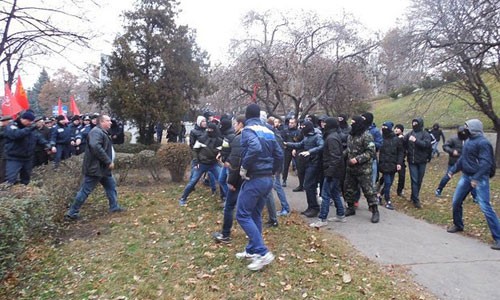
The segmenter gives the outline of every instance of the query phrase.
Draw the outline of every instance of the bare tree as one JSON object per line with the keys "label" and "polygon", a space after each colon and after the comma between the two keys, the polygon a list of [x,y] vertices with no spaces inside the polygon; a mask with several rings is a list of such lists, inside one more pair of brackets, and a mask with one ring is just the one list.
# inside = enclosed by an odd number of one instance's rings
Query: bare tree
{"label": "bare tree", "polygon": [[[361,39],[358,33],[357,22],[345,14],[340,21],[328,20],[321,20],[314,13],[301,12],[298,16],[291,14],[277,14],[269,11],[263,14],[249,11],[244,20],[244,25],[247,30],[247,38],[235,42],[233,49],[236,54],[240,70],[240,89],[249,96],[253,94],[254,83],[260,85],[257,97],[269,114],[286,113],[292,108],[296,116],[305,115],[312,111],[337,85],[342,66],[348,66],[348,62],[364,62],[369,51],[375,47],[376,43]],[[320,65],[325,69],[318,73],[318,65],[315,61],[328,60],[327,64]]]}
{"label": "bare tree", "polygon": [[500,67],[499,63],[500,53],[500,0],[413,0],[413,7],[409,15],[412,25],[415,29],[415,39],[426,53],[432,68],[444,72],[452,72],[458,74],[459,80],[453,83],[455,89],[446,89],[447,92],[464,101],[470,108],[483,113],[492,121],[493,127],[497,134],[496,147],[496,154],[497,165],[500,160],[500,120],[493,106],[493,99],[488,82],[489,77],[500,83]]}
{"label": "bare tree", "polygon": [[[52,53],[61,54],[64,50],[73,45],[88,47],[89,34],[79,33],[75,30],[68,30],[68,24],[87,20],[82,17],[83,13],[70,13],[68,7],[65,9],[63,5],[65,1],[54,1],[51,5],[43,1],[39,1],[32,5],[24,1],[21,5],[19,0],[0,0],[0,32],[1,36],[0,45],[0,67],[6,67],[7,75],[6,81],[10,84],[12,84],[15,74],[22,63],[38,55]],[[66,3],[67,6],[71,5],[74,12],[79,4],[76,0]],[[53,20],[58,20],[60,24],[57,23]]]}

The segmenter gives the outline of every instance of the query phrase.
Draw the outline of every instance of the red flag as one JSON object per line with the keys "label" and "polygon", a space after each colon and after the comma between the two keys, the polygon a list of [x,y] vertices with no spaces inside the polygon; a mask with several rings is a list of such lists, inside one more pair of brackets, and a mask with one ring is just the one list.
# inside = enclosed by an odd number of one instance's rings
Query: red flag
{"label": "red flag", "polygon": [[251,98],[252,102],[256,103],[256,99],[257,93],[259,86],[257,83],[254,83],[253,88],[253,94]]}
{"label": "red flag", "polygon": [[74,116],[77,115],[79,116],[80,114],[80,112],[76,104],[75,100],[73,96],[70,96],[70,109]]}
{"label": "red flag", "polygon": [[30,106],[29,103],[25,89],[23,87],[20,75],[18,75],[18,79],[16,85],[16,90],[14,96],[15,101],[16,101],[23,110],[29,109]]}
{"label": "red flag", "polygon": [[23,110],[15,100],[11,92],[10,86],[6,81],[5,86],[5,94],[4,99],[2,103],[2,114],[3,116],[7,116],[9,115],[15,118],[17,114],[18,113]]}
{"label": "red flag", "polygon": [[62,103],[60,98],[58,98],[58,115],[63,115]]}

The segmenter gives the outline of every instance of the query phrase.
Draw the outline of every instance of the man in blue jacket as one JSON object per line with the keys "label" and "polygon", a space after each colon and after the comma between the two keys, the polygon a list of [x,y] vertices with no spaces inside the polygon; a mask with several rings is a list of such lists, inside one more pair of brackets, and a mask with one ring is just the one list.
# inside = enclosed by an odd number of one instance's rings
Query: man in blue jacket
{"label": "man in blue jacket", "polygon": [[49,142],[36,132],[36,126],[32,124],[36,117],[31,111],[27,111],[14,121],[9,124],[4,130],[5,143],[4,150],[4,157],[6,165],[6,181],[10,184],[16,184],[19,175],[21,183],[27,185],[30,181],[33,164],[33,159],[35,148],[37,144],[44,145],[45,149],[50,149],[55,153],[55,147],[50,147]]}
{"label": "man in blue jacket", "polygon": [[469,137],[468,141],[464,144],[461,155],[457,162],[449,173],[450,178],[454,174],[462,171],[462,175],[458,183],[454,194],[452,203],[453,211],[453,225],[446,230],[451,233],[463,231],[464,227],[462,215],[463,211],[462,203],[469,192],[474,188],[476,192],[476,198],[484,215],[495,243],[490,247],[495,250],[500,250],[500,222],[496,213],[493,209],[490,202],[489,177],[496,168],[495,158],[492,145],[484,136],[483,129],[483,125],[479,119],[472,119],[465,122],[465,130]]}
{"label": "man in blue jacket", "polygon": [[238,222],[248,237],[248,242],[245,251],[236,254],[237,259],[252,259],[252,263],[247,266],[251,270],[256,271],[271,263],[274,259],[274,255],[267,248],[264,243],[262,235],[262,211],[265,204],[266,197],[270,193],[273,186],[273,181],[272,176],[280,172],[283,165],[283,151],[278,143],[274,134],[260,119],[260,107],[256,104],[251,104],[247,107],[245,115],[246,119],[245,126],[242,132],[241,140],[242,152],[242,161],[240,171],[240,175],[245,181],[242,186],[237,201],[237,210],[236,217]]}

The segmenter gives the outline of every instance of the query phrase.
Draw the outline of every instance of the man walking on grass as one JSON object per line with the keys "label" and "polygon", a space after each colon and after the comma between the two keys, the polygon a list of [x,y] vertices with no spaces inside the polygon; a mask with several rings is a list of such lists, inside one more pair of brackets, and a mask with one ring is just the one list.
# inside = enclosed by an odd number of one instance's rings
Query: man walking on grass
{"label": "man walking on grass", "polygon": [[462,154],[453,168],[449,172],[449,177],[461,171],[462,175],[458,183],[454,194],[452,203],[453,211],[453,225],[446,230],[451,233],[464,231],[463,216],[463,209],[462,204],[466,196],[474,188],[476,192],[476,198],[488,224],[488,225],[495,243],[490,247],[495,250],[500,250],[500,222],[496,213],[491,205],[490,200],[489,177],[493,175],[496,167],[492,144],[484,137],[483,128],[483,124],[478,119],[472,119],[465,122],[465,132],[469,136],[469,140],[463,145]]}
{"label": "man walking on grass", "polygon": [[116,183],[112,175],[112,170],[114,167],[114,159],[115,153],[112,145],[112,141],[109,132],[111,125],[111,118],[107,115],[100,115],[98,118],[98,125],[89,132],[88,139],[88,145],[85,153],[82,167],[83,169],[84,179],[80,189],[76,195],[75,199],[65,216],[66,219],[75,220],[79,218],[79,211],[85,202],[89,195],[95,188],[98,183],[102,184],[109,202],[109,211],[113,213],[125,211],[119,205],[117,199]]}
{"label": "man walking on grass", "polygon": [[274,133],[269,129],[265,125],[260,119],[260,107],[256,104],[251,104],[247,107],[245,116],[246,118],[245,126],[242,132],[241,140],[242,152],[242,160],[240,172],[241,177],[245,180],[240,191],[237,202],[237,210],[236,217],[238,222],[248,237],[248,243],[244,251],[235,255],[239,259],[252,259],[252,263],[247,266],[251,270],[256,271],[271,263],[274,259],[274,255],[267,248],[264,243],[262,235],[262,212],[267,196],[271,191],[273,186],[273,181],[272,176],[280,173],[283,165],[283,152],[275,137]]}

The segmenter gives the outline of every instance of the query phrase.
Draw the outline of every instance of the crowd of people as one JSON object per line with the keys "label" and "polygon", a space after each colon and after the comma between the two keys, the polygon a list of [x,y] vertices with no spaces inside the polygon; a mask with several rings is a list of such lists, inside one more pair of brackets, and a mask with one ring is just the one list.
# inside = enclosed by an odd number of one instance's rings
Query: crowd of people
{"label": "crowd of people", "polygon": [[[1,116],[0,121],[0,150],[1,156],[0,181],[10,185],[20,183],[26,185],[30,182],[33,167],[47,165],[52,162],[54,170],[58,169],[62,161],[72,156],[84,153],[83,170],[85,177],[81,190],[77,194],[75,201],[66,215],[66,217],[73,220],[78,218],[78,211],[88,195],[95,187],[96,183],[101,182],[105,188],[110,204],[110,211],[114,212],[123,210],[117,203],[117,195],[113,177],[110,171],[113,167],[114,151],[111,144],[119,144],[124,142],[124,135],[123,124],[105,115],[94,114],[68,117],[61,115],[54,117],[36,117],[33,111],[28,110],[19,114],[17,118],[13,119],[9,116]],[[109,167],[109,171],[99,170],[102,166]]]}
{"label": "crowd of people", "polygon": [[[391,197],[391,188],[397,177],[397,193],[400,197],[404,191],[406,168],[409,170],[411,186],[410,199],[416,209],[421,209],[420,192],[427,165],[434,156],[439,156],[436,145],[442,137],[444,151],[450,156],[448,169],[435,191],[436,196],[440,196],[443,189],[453,174],[462,171],[463,175],[453,199],[454,225],[447,230],[452,233],[463,230],[462,202],[470,192],[483,210],[495,242],[492,249],[500,249],[500,226],[489,200],[488,174],[477,173],[478,169],[489,170],[496,167],[491,145],[482,133],[482,124],[477,120],[471,120],[457,130],[457,136],[446,140],[438,124],[434,124],[432,129],[425,129],[423,118],[414,118],[411,123],[411,129],[404,133],[404,126],[388,120],[382,123],[380,130],[373,121],[373,114],[368,112],[352,117],[349,124],[347,115],[317,117],[313,115],[306,115],[303,119],[270,117],[254,103],[246,108],[246,114],[235,118],[226,115],[216,120],[210,115],[198,116],[194,128],[189,135],[189,141],[193,154],[191,177],[179,201],[180,206],[188,206],[188,197],[203,176],[215,196],[219,184],[221,204],[224,208],[224,219],[221,231],[212,235],[217,242],[230,243],[234,209],[238,222],[249,238],[245,251],[237,254],[237,258],[245,258],[253,260],[248,269],[257,270],[272,262],[274,257],[262,241],[262,226],[273,227],[278,226],[278,216],[287,216],[291,210],[283,190],[286,186],[290,168],[297,172],[299,184],[293,191],[298,192],[305,191],[306,210],[300,213],[310,218],[318,218],[309,226],[319,228],[327,225],[328,221],[345,222],[347,217],[355,215],[362,192],[367,201],[371,216],[371,222],[376,223],[380,220],[379,205],[391,210],[396,208]],[[272,192],[273,188],[278,196],[281,209],[276,209]],[[265,205],[268,210],[269,220],[263,224],[262,212]],[[332,204],[335,208],[335,215],[329,218],[329,211]],[[478,149],[467,149],[467,145],[480,145]]]}

